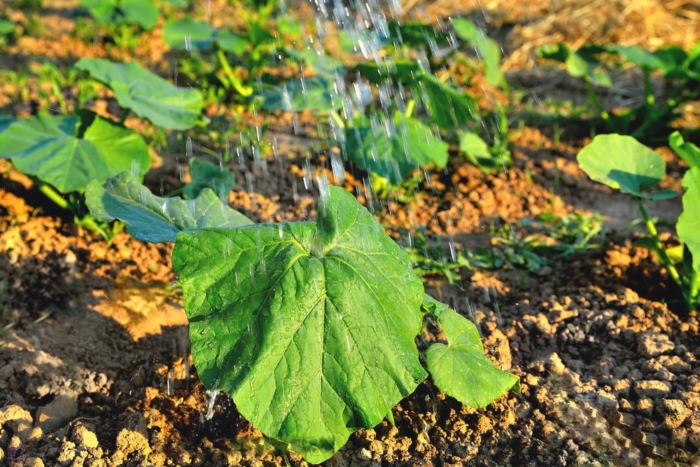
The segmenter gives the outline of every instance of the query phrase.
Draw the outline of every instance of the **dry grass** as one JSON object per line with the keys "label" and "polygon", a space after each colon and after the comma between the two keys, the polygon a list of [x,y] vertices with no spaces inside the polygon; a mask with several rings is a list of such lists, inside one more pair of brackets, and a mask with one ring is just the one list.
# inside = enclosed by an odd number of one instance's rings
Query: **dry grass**
{"label": "dry grass", "polygon": [[533,53],[539,46],[549,43],[564,42],[575,48],[586,43],[600,43],[642,46],[649,49],[655,49],[665,45],[677,45],[687,50],[691,48],[700,37],[700,0],[694,0],[438,0],[434,2],[403,0],[404,10],[408,15],[424,19],[434,19],[440,16],[465,15],[481,21],[492,29],[510,29],[503,44],[509,54],[504,64],[505,70],[527,68]]}

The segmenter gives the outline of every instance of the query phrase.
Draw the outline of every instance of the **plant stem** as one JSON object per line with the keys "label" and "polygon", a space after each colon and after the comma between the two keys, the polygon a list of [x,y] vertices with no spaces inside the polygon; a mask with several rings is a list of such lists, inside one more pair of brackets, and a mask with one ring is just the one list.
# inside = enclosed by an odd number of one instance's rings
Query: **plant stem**
{"label": "plant stem", "polygon": [[650,71],[647,67],[643,67],[644,87],[646,102],[648,106],[653,106],[655,102],[655,98],[651,86],[650,75]]}
{"label": "plant stem", "polygon": [[407,104],[405,113],[406,117],[411,117],[413,111],[415,106],[415,101],[412,99],[410,99]]}
{"label": "plant stem", "polygon": [[130,111],[131,110],[127,108],[123,108],[121,114],[119,123],[123,126],[127,117],[128,117]]}
{"label": "plant stem", "polygon": [[40,181],[36,181],[38,185],[40,191],[61,208],[70,210],[71,208],[70,203],[65,199],[56,191],[49,185],[44,183]]}
{"label": "plant stem", "polygon": [[244,97],[247,97],[251,95],[253,91],[252,87],[247,87],[243,86],[239,79],[234,75],[222,49],[217,49],[217,56],[224,72],[231,83],[231,84],[236,90],[240,94]]}
{"label": "plant stem", "polygon": [[689,303],[691,309],[695,304],[700,305],[700,271],[694,270],[690,280]]}
{"label": "plant stem", "polygon": [[329,112],[330,115],[338,126],[341,128],[345,128],[345,123],[335,110],[333,110]]}
{"label": "plant stem", "polygon": [[588,80],[584,78],[583,80],[584,86],[586,90],[590,100],[596,108],[596,109],[603,120],[609,120],[609,114],[605,110],[596,95]]}
{"label": "plant stem", "polygon": [[646,210],[646,209],[641,198],[636,198],[647,229],[653,240],[658,257],[667,269],[669,276],[676,282],[679,287],[683,288],[683,282],[675,266],[669,257],[659,237],[654,223]]}

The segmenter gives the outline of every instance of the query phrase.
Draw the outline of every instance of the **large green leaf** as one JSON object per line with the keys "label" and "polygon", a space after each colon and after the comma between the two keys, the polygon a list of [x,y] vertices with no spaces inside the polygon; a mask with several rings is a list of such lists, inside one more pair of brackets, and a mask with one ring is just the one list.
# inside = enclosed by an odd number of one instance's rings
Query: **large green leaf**
{"label": "large green leaf", "polygon": [[632,137],[614,134],[596,136],[593,141],[579,152],[577,159],[582,170],[592,179],[610,187],[635,196],[645,198],[651,196],[642,193],[658,184],[664,176],[666,171],[665,164],[661,156]]}
{"label": "large green leaf", "polygon": [[139,240],[155,243],[164,242],[174,242],[179,231],[190,229],[203,229],[221,227],[236,227],[252,223],[249,219],[222,202],[214,192],[205,188],[195,200],[183,200],[179,198],[163,198],[155,196],[144,186],[137,181],[130,172],[125,172],[109,180],[103,185],[97,181],[90,183],[85,191],[86,203],[93,216],[109,221],[118,219],[125,223],[130,234]]}
{"label": "large green leaf", "polygon": [[669,137],[669,145],[674,152],[691,167],[700,167],[700,148],[692,143],[684,141],[683,137],[679,131],[674,131]]}
{"label": "large green leaf", "polygon": [[159,15],[158,9],[148,0],[81,0],[81,5],[89,10],[94,19],[101,24],[118,24],[130,22],[137,24],[146,30],[150,30],[157,23]]}
{"label": "large green leaf", "polygon": [[340,108],[342,103],[341,98],[335,93],[332,81],[324,77],[318,77],[292,80],[273,88],[259,95],[264,99],[263,108],[267,110],[275,110],[292,111],[297,112],[306,110],[323,111],[330,111]]}
{"label": "large green leaf", "polygon": [[686,191],[682,198],[683,206],[683,212],[680,216],[676,226],[678,235],[692,253],[693,267],[695,271],[700,271],[700,167],[692,167],[685,175],[683,179],[683,186]]}
{"label": "large green leaf", "polygon": [[27,119],[14,122],[0,135],[0,158],[11,159],[14,166],[19,170],[27,174],[36,176],[43,181],[52,185],[63,193],[85,189],[88,183],[94,180],[101,182],[125,170],[131,170],[136,163],[142,175],[150,168],[150,159],[147,146],[138,133],[110,122],[100,117],[95,117],[81,136],[81,122],[78,117],[38,115]]}
{"label": "large green leaf", "polygon": [[214,41],[216,29],[205,21],[196,21],[188,16],[181,20],[170,20],[163,26],[163,39],[170,49],[184,50],[189,46],[196,50],[202,50],[212,45]]}
{"label": "large green leaf", "polygon": [[450,129],[476,120],[480,118],[475,102],[469,95],[462,91],[454,88],[438,80],[434,75],[427,73],[421,73],[418,78],[419,83],[423,86],[428,98],[427,104],[431,114],[430,123],[435,123],[442,129]]}
{"label": "large green leaf", "polygon": [[17,120],[16,118],[7,116],[0,116],[0,133],[1,133],[8,128],[11,124]]}
{"label": "large green leaf", "polygon": [[384,124],[375,129],[368,125],[362,125],[346,128],[346,152],[349,159],[364,169],[388,179],[393,183],[398,183],[408,176],[411,171],[419,167],[424,167],[433,162],[438,168],[443,168],[447,164],[448,144],[437,139],[431,129],[418,120],[408,117],[397,111],[394,117],[395,134],[390,134]]}
{"label": "large green leaf", "polygon": [[519,378],[496,367],[485,355],[479,334],[474,324],[445,305],[425,295],[424,309],[430,313],[440,325],[447,341],[447,345],[440,343],[431,344],[426,353],[426,362],[431,378],[440,391],[455,398],[470,408],[483,408],[511,389],[519,393]]}
{"label": "large green leaf", "polygon": [[452,21],[455,32],[457,36],[475,48],[484,65],[487,82],[493,86],[498,86],[504,83],[504,76],[500,69],[501,52],[499,44],[489,37],[473,23],[467,19],[463,18],[454,18]]}
{"label": "large green leaf", "polygon": [[121,63],[113,63],[105,59],[82,58],[75,64],[76,68],[87,72],[94,78],[112,89],[117,100],[121,106],[133,110],[139,117],[147,118],[156,125],[166,128],[178,130],[188,129],[194,125],[200,115],[203,104],[202,96],[196,90],[179,88],[166,80],[146,70],[135,62]]}
{"label": "large green leaf", "polygon": [[235,180],[229,171],[209,162],[194,158],[190,159],[190,172],[191,182],[185,186],[183,192],[185,199],[191,199],[196,198],[203,189],[210,188],[222,199],[226,199],[225,198],[235,185]]}
{"label": "large green leaf", "polygon": [[420,363],[414,340],[421,328],[422,282],[413,272],[408,255],[389,237],[373,216],[343,189],[331,186],[322,199],[316,223],[259,224],[235,229],[218,229],[179,233],[173,255],[173,267],[182,284],[185,308],[189,320],[193,359],[201,379],[208,389],[230,393],[239,412],[267,436],[282,440],[312,463],[325,461],[346,442],[353,431],[377,425],[402,398],[410,394],[427,375]]}

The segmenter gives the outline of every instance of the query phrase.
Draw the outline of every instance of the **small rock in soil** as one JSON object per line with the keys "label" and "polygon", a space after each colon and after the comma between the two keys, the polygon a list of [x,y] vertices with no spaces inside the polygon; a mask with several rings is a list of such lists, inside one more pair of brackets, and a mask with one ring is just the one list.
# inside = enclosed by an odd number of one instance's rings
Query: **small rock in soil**
{"label": "small rock in soil", "polygon": [[671,428],[678,428],[691,413],[691,412],[682,401],[673,399],[663,399],[658,406],[659,412],[663,415],[666,425]]}
{"label": "small rock in soil", "polygon": [[40,427],[44,432],[49,433],[67,424],[78,412],[78,406],[77,401],[68,396],[58,395],[50,403],[38,409],[37,413],[36,426]]}
{"label": "small rock in soil", "polygon": [[643,381],[635,382],[634,389],[637,395],[641,398],[659,398],[668,395],[672,389],[672,384],[666,381],[652,380],[647,380]]}
{"label": "small rock in soil", "polygon": [[675,343],[671,342],[668,336],[664,334],[654,333],[645,333],[638,336],[637,341],[640,354],[645,357],[655,357],[665,353],[673,351],[675,347]]}
{"label": "small rock in soil", "polygon": [[28,411],[17,405],[11,405],[0,410],[0,427],[5,428],[9,428],[20,440],[24,440],[31,434],[33,421],[31,415]]}

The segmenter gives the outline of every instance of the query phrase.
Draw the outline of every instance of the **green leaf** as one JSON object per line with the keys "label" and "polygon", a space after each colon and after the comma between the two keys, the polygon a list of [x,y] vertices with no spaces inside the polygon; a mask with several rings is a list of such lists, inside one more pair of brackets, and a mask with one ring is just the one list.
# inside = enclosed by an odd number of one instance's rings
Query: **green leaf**
{"label": "green leaf", "polygon": [[469,20],[464,18],[453,18],[452,22],[456,35],[463,40],[476,49],[480,58],[484,63],[487,82],[493,86],[499,86],[504,83],[504,75],[500,70],[501,52],[500,47],[497,42],[487,36]]}
{"label": "green leaf", "polygon": [[700,272],[700,167],[693,167],[685,174],[682,184],[686,191],[682,198],[683,206],[683,211],[679,218],[676,227],[679,238],[688,248],[692,254],[693,264],[693,269]]}
{"label": "green leaf", "polygon": [[332,81],[337,73],[344,75],[343,64],[339,61],[327,55],[320,50],[316,50],[310,47],[308,47],[303,50],[285,49],[285,53],[290,57],[298,61],[304,61],[306,66],[310,67],[317,76],[322,76]]}
{"label": "green leaf", "polygon": [[6,20],[0,20],[0,36],[6,35],[10,34],[14,32],[16,27],[14,23],[10,21]]}
{"label": "green leaf", "polygon": [[660,62],[660,67],[659,67],[665,78],[673,80],[678,79],[685,79],[686,75],[683,66],[688,57],[687,53],[679,47],[675,46],[667,46],[659,49],[652,53]]}
{"label": "green leaf", "polygon": [[563,43],[557,44],[548,44],[541,47],[536,51],[537,55],[543,58],[557,61],[566,65],[567,72],[572,76],[582,78],[597,86],[611,87],[612,83],[607,73],[601,69],[600,62],[593,56],[596,54],[606,50],[598,46],[581,47],[577,52],[571,50]]}
{"label": "green leaf", "polygon": [[672,199],[677,197],[679,194],[672,190],[661,190],[656,192],[645,195],[645,198],[654,201],[658,201]]}
{"label": "green leaf", "polygon": [[239,36],[228,30],[222,30],[216,36],[216,42],[220,49],[226,52],[232,53],[239,56],[244,54],[250,43],[246,38]]}
{"label": "green leaf", "polygon": [[354,70],[358,72],[369,81],[374,84],[380,84],[390,79],[405,84],[414,82],[416,78],[423,70],[418,62],[411,60],[393,60],[384,62],[380,66],[375,62],[362,63],[355,65]]}
{"label": "green leaf", "polygon": [[192,200],[183,200],[179,198],[162,198],[154,195],[134,178],[130,172],[125,172],[108,180],[103,186],[97,180],[89,184],[85,192],[86,203],[93,216],[109,221],[119,219],[124,223],[132,236],[139,240],[154,243],[175,241],[179,231],[223,227],[237,227],[252,223],[249,219],[222,202],[214,192],[207,188],[203,189],[197,198]]}
{"label": "green leaf", "polygon": [[492,155],[487,144],[476,134],[468,132],[464,132],[460,134],[460,153],[464,154],[470,162],[486,172],[491,171],[499,168],[500,161]]}
{"label": "green leaf", "polygon": [[427,73],[421,73],[417,80],[424,88],[428,98],[427,104],[430,111],[431,117],[428,123],[436,123],[440,129],[450,129],[480,119],[479,115],[475,102],[469,95],[464,92],[439,81],[434,75]]}
{"label": "green leaf", "polygon": [[518,377],[496,367],[485,355],[479,334],[474,324],[445,305],[426,295],[423,308],[433,316],[440,325],[447,341],[447,345],[440,343],[432,343],[426,352],[426,362],[431,378],[440,391],[456,399],[470,408],[483,408],[510,390],[520,391]]}
{"label": "green leaf", "polygon": [[346,128],[346,150],[348,158],[364,169],[387,179],[392,183],[398,183],[407,177],[412,170],[434,163],[438,168],[443,168],[447,164],[448,145],[436,138],[431,129],[418,120],[408,117],[396,111],[393,122],[395,133],[389,134],[385,125],[380,125],[376,128],[363,124]]}
{"label": "green leaf", "polygon": [[683,137],[679,131],[674,131],[669,137],[669,145],[674,152],[691,167],[700,167],[700,149],[695,144],[684,141]]}
{"label": "green leaf", "polygon": [[92,78],[96,79],[112,89],[118,102],[122,107],[130,109],[140,117],[149,119],[153,124],[167,129],[182,130],[190,128],[196,123],[203,106],[202,96],[196,90],[179,88],[166,80],[146,70],[135,62],[121,63],[115,63],[102,59],[82,58],[76,63],[75,67],[90,74]]}
{"label": "green leaf", "polygon": [[396,20],[389,21],[389,29],[391,37],[399,41],[400,45],[405,45],[416,48],[423,46],[429,54],[431,53],[432,45],[442,45],[447,43],[449,38],[448,34],[435,30],[432,24],[417,22],[400,22]]}
{"label": "green leaf", "polygon": [[1,133],[9,127],[13,122],[17,121],[17,119],[13,117],[4,116],[0,116],[0,133]]}
{"label": "green leaf", "polygon": [[195,50],[202,50],[212,45],[214,41],[214,36],[216,32],[215,28],[205,21],[195,21],[190,17],[186,17],[181,20],[170,20],[166,22],[163,28],[163,39],[170,49],[185,50],[188,44]]}
{"label": "green leaf", "polygon": [[249,24],[248,35],[248,39],[254,48],[266,42],[272,41],[274,38],[270,32],[258,21],[255,21]]}
{"label": "green leaf", "polygon": [[340,97],[336,95],[332,81],[320,76],[319,77],[291,80],[281,85],[272,87],[271,90],[258,95],[264,99],[263,108],[267,110],[278,110],[299,112],[305,110],[324,111],[328,112],[340,108],[342,103]]}
{"label": "green leaf", "polygon": [[427,376],[419,361],[414,340],[423,325],[420,310],[423,292],[421,280],[413,273],[408,255],[387,235],[376,219],[345,190],[331,186],[320,204],[317,222],[260,224],[234,229],[217,229],[179,233],[173,254],[173,267],[182,284],[185,310],[189,319],[193,358],[202,382],[209,390],[221,390],[231,395],[240,413],[267,436],[289,443],[291,450],[300,452],[308,462],[319,463],[331,457],[346,442],[353,431],[378,425],[394,405],[411,392]]}
{"label": "green leaf", "polygon": [[593,141],[579,152],[577,159],[581,168],[592,179],[608,186],[639,197],[647,197],[643,192],[658,184],[664,176],[666,171],[663,159],[655,152],[645,146],[632,137],[613,134],[596,136]]}
{"label": "green leaf", "polygon": [[109,24],[136,23],[144,29],[149,31],[157,23],[159,15],[158,9],[148,0],[81,0],[81,6],[88,9],[95,20],[100,24]]}
{"label": "green leaf", "polygon": [[0,135],[0,158],[11,159],[14,166],[22,172],[35,176],[64,193],[82,190],[93,180],[101,182],[125,170],[132,170],[134,163],[142,175],[150,168],[150,159],[147,146],[138,133],[120,126],[96,116],[82,136],[80,134],[81,121],[77,117],[39,115],[23,120],[18,120]]}
{"label": "green leaf", "polygon": [[191,183],[187,184],[183,190],[184,198],[189,199],[196,198],[203,189],[210,188],[222,199],[226,199],[226,197],[235,185],[235,180],[230,172],[212,163],[194,158],[190,159],[190,171]]}
{"label": "green leaf", "polygon": [[657,55],[638,46],[627,46],[611,45],[604,48],[609,52],[618,54],[626,60],[642,68],[646,68],[650,70],[656,70],[664,67],[664,62]]}

